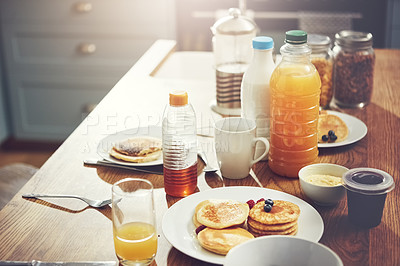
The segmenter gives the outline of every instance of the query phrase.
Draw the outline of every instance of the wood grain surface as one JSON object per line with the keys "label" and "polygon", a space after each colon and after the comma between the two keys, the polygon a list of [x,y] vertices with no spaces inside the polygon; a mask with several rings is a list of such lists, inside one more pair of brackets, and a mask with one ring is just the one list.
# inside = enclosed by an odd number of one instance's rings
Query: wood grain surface
{"label": "wood grain surface", "polygon": [[[107,167],[95,167],[83,165],[83,159],[98,158],[96,150],[101,139],[122,130],[139,126],[160,125],[163,111],[168,99],[169,90],[175,88],[186,89],[197,114],[199,132],[204,135],[212,134],[212,123],[221,116],[210,110],[209,104],[215,97],[215,81],[213,74],[211,53],[171,53],[175,42],[161,41],[155,44],[141,60],[119,82],[96,108],[70,136],[34,176],[0,212],[0,260],[83,261],[117,261],[114,251],[110,208],[92,209],[79,201],[54,199],[39,200],[23,199],[20,194],[29,192],[79,194],[98,199],[105,199],[111,197],[111,184],[126,177],[137,177],[146,178],[154,184],[159,245],[155,265],[205,265],[209,264],[187,256],[171,246],[165,238],[161,229],[162,217],[166,210],[180,199],[167,196],[163,190],[163,176]],[[398,72],[400,65],[400,50],[376,50],[375,76],[372,103],[363,109],[345,109],[340,111],[353,115],[363,121],[368,126],[368,134],[362,140],[347,146],[320,150],[319,161],[339,164],[349,168],[362,167],[372,167],[381,169],[394,176],[397,187],[388,195],[381,225],[371,229],[361,229],[348,223],[346,198],[334,207],[320,207],[309,200],[301,191],[298,180],[282,178],[271,172],[266,162],[257,163],[253,168],[252,174],[241,180],[220,179],[216,174],[203,174],[202,169],[203,165],[199,164],[198,191],[224,186],[260,186],[290,193],[310,203],[322,216],[325,227],[321,242],[335,251],[346,265],[400,265],[400,238],[399,207],[400,188],[398,184],[400,173],[400,144],[399,140],[400,124],[400,79]],[[198,137],[199,144],[206,153],[211,164],[216,162],[212,138]],[[199,74],[201,78],[179,76],[182,72],[198,71],[202,66],[204,73]]]}

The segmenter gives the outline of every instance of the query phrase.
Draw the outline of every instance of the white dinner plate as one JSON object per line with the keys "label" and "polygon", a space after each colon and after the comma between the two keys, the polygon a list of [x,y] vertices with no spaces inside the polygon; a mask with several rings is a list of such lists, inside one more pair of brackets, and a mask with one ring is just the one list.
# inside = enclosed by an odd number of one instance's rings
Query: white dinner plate
{"label": "white dinner plate", "polygon": [[158,159],[154,161],[141,163],[128,162],[117,159],[109,155],[109,151],[111,150],[115,143],[129,138],[141,136],[148,136],[155,137],[161,139],[162,137],[162,131],[161,127],[157,126],[148,126],[146,127],[142,127],[134,128],[118,132],[115,134],[110,135],[101,140],[97,148],[97,153],[104,159],[111,162],[118,164],[130,166],[144,166],[159,165],[163,163],[162,156]]}
{"label": "white dinner plate", "polygon": [[298,221],[298,232],[296,236],[313,241],[318,242],[323,234],[324,228],[323,220],[317,211],[310,205],[304,201],[292,195],[271,189],[257,187],[237,186],[232,187],[225,187],[212,189],[196,193],[182,199],[169,208],[164,215],[162,222],[162,230],[167,240],[177,249],[187,255],[197,259],[211,263],[222,264],[224,263],[225,256],[216,254],[208,251],[202,248],[199,243],[196,236],[195,229],[192,219],[196,205],[204,200],[211,199],[234,199],[242,202],[246,202],[251,199],[255,201],[261,198],[270,198],[274,200],[284,200],[292,202],[296,204],[300,207],[300,215]]}
{"label": "white dinner plate", "polygon": [[340,142],[324,143],[318,143],[318,147],[321,148],[337,147],[342,146],[348,145],[356,142],[362,139],[367,133],[367,126],[362,121],[355,117],[344,113],[333,111],[328,111],[328,114],[332,114],[337,116],[343,120],[347,126],[349,131],[349,133],[346,139]]}

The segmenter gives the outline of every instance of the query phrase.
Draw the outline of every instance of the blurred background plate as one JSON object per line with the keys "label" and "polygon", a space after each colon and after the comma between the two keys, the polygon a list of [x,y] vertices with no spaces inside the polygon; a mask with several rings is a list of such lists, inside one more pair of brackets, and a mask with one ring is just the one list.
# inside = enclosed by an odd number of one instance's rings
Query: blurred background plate
{"label": "blurred background plate", "polygon": [[162,131],[161,127],[157,126],[147,126],[145,127],[139,127],[126,130],[118,132],[115,134],[110,135],[101,140],[97,148],[97,153],[104,159],[111,162],[118,164],[130,166],[144,166],[159,165],[163,163],[162,156],[158,159],[154,161],[141,163],[127,162],[117,159],[109,155],[109,151],[110,151],[116,142],[122,141],[129,138],[143,136],[148,136],[157,138],[162,139]]}
{"label": "blurred background plate", "polygon": [[342,119],[346,124],[348,128],[349,132],[348,137],[344,140],[340,142],[324,143],[318,143],[318,147],[321,148],[337,147],[342,146],[348,145],[356,142],[362,139],[367,133],[367,127],[364,122],[353,116],[344,113],[333,111],[327,111],[329,115],[330,114],[335,115]]}

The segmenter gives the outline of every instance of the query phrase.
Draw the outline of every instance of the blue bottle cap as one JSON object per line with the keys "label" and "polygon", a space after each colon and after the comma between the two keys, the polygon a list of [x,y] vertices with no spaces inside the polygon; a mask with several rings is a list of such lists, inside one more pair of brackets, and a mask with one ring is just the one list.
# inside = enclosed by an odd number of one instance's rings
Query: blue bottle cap
{"label": "blue bottle cap", "polygon": [[274,43],[272,38],[271,37],[263,36],[258,36],[254,38],[253,37],[252,44],[254,49],[263,50],[270,49],[274,47]]}

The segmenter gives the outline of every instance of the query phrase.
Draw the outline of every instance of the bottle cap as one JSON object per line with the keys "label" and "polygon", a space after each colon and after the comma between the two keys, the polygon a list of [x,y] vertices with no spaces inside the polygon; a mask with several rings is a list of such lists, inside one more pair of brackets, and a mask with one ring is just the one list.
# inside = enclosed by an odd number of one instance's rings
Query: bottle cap
{"label": "bottle cap", "polygon": [[312,50],[312,53],[320,53],[329,50],[331,45],[331,40],[329,36],[317,34],[308,34],[307,43]]}
{"label": "bottle cap", "polygon": [[329,37],[329,36],[317,34],[310,34],[308,35],[308,39],[307,41],[308,45],[315,46],[326,46],[326,45],[330,46],[331,44],[331,40]]}
{"label": "bottle cap", "polygon": [[253,37],[252,44],[254,49],[263,50],[265,50],[273,48],[274,44],[274,42],[272,38],[267,36],[258,36],[254,38]]}
{"label": "bottle cap", "polygon": [[299,30],[290,30],[292,31],[287,31],[286,34],[285,42],[287,43],[294,44],[303,44],[307,42],[307,32]]}
{"label": "bottle cap", "polygon": [[372,47],[373,43],[373,37],[371,33],[354,31],[347,30],[343,30],[335,34],[335,43],[343,47],[352,48],[365,48]]}
{"label": "bottle cap", "polygon": [[188,104],[188,95],[186,91],[178,90],[174,91],[169,94],[169,102],[171,106],[183,106],[187,104]]}

